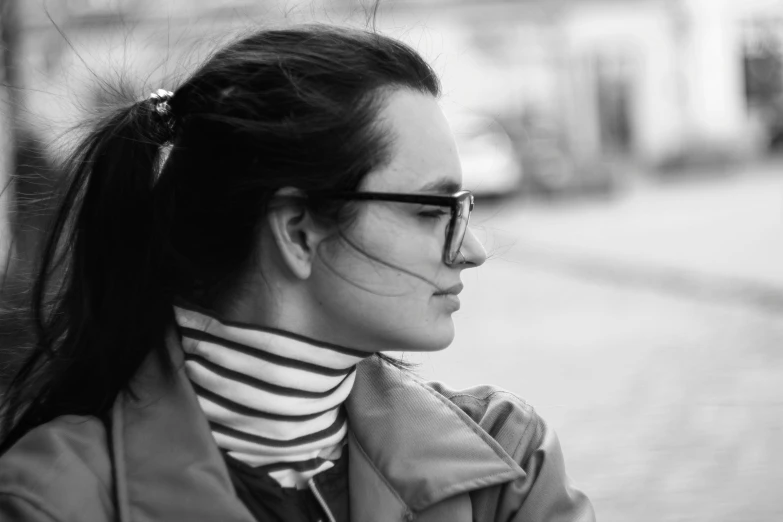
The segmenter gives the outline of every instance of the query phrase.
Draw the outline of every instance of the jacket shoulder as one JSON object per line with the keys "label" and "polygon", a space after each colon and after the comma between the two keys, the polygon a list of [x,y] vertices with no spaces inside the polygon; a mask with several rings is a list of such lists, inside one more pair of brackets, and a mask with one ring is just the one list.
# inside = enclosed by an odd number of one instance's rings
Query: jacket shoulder
{"label": "jacket shoulder", "polygon": [[512,522],[541,522],[555,520],[567,520],[573,522],[595,522],[595,514],[592,505],[586,496],[572,485],[566,473],[563,455],[556,435],[526,401],[507,391],[493,386],[479,386],[464,390],[452,390],[439,383],[429,383],[431,387],[457,406],[501,445],[504,450],[524,469],[525,476],[506,485],[477,491],[471,495],[475,520],[502,520]]}
{"label": "jacket shoulder", "polygon": [[517,395],[496,386],[482,385],[460,390],[454,390],[439,382],[431,382],[426,384],[442,395],[458,407],[495,440],[517,462],[522,463],[541,444],[547,425],[531,405]]}
{"label": "jacket shoulder", "polygon": [[82,520],[109,520],[113,510],[111,478],[111,462],[106,429],[98,418],[68,415],[60,417],[35,428],[26,434],[0,458],[0,519],[5,520],[4,516],[14,513],[15,521],[18,513],[28,513],[23,520],[54,520],[59,521]]}

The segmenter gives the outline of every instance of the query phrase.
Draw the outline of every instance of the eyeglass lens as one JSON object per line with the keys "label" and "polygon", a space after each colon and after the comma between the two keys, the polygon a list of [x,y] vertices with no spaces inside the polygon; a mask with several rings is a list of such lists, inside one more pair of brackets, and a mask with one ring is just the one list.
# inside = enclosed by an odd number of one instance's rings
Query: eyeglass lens
{"label": "eyeglass lens", "polygon": [[450,236],[447,242],[448,246],[447,259],[450,264],[454,262],[462,245],[467,230],[472,204],[471,197],[468,196],[460,200],[460,203],[455,210],[456,214],[452,222],[453,224],[450,230]]}

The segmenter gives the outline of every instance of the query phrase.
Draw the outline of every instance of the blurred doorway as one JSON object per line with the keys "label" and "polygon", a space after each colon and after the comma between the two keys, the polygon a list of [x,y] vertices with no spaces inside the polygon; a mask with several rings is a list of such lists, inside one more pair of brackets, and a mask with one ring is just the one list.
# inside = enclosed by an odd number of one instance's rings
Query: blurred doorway
{"label": "blurred doorway", "polygon": [[598,124],[601,151],[603,156],[628,156],[634,152],[634,115],[633,111],[634,81],[630,59],[625,54],[606,54],[598,53],[594,58],[595,77],[594,75],[596,97]]}
{"label": "blurred doorway", "polygon": [[775,151],[783,151],[783,21],[764,19],[751,20],[742,27],[744,88],[747,108],[749,116],[760,123],[766,132],[768,149]]}

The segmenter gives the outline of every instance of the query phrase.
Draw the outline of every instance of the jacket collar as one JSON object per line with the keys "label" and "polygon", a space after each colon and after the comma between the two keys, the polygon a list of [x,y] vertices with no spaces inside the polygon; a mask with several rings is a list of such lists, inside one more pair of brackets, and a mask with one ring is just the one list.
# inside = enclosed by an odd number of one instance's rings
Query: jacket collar
{"label": "jacket collar", "polygon": [[114,406],[112,414],[112,446],[119,522],[148,522],[167,520],[254,522],[254,518],[237,498],[222,456],[213,439],[206,419],[199,405],[194,391],[184,372],[184,359],[178,334],[172,329],[168,335],[169,355],[176,371],[172,377],[166,377],[157,354],[150,354],[134,378],[133,387],[136,397],[120,396]]}
{"label": "jacket collar", "polygon": [[[524,477],[525,473],[500,445],[449,399],[438,393],[414,376],[373,356],[360,363],[354,388],[346,404],[353,441],[398,499],[412,511],[421,511],[448,497]],[[355,461],[353,452],[350,458]]]}
{"label": "jacket collar", "polygon": [[[378,513],[372,501],[396,504],[404,512],[423,510],[448,497],[524,477],[525,473],[501,447],[469,417],[449,400],[409,374],[371,356],[358,365],[356,382],[346,405],[351,433],[349,442],[350,482],[353,512]],[[237,498],[223,458],[216,445],[191,385],[183,371],[183,357],[178,334],[172,330],[167,341],[175,372],[171,378],[166,378],[156,354],[151,354],[134,379],[136,398],[121,396],[114,407],[112,415],[112,447],[120,522],[144,522],[156,520],[221,520],[229,522],[253,522],[253,517]]]}

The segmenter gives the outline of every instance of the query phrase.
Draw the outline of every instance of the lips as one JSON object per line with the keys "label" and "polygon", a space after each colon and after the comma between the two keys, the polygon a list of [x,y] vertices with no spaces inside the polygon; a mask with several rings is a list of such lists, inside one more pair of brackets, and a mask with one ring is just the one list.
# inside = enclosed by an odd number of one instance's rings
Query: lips
{"label": "lips", "polygon": [[434,293],[434,295],[457,295],[463,290],[464,286],[461,282],[446,289]]}

